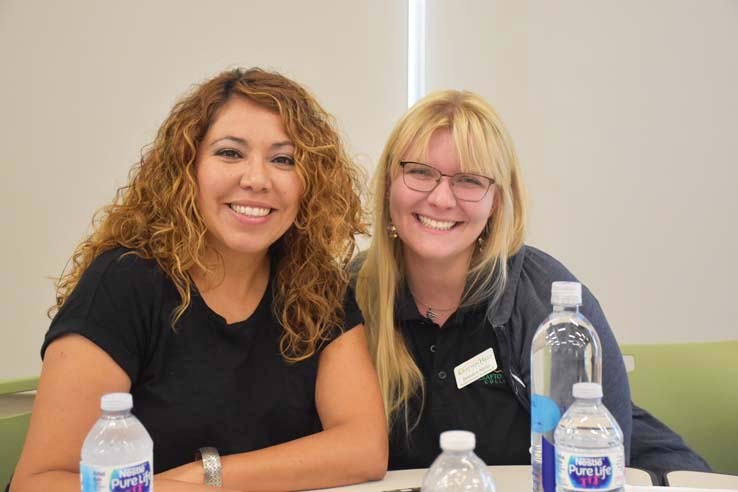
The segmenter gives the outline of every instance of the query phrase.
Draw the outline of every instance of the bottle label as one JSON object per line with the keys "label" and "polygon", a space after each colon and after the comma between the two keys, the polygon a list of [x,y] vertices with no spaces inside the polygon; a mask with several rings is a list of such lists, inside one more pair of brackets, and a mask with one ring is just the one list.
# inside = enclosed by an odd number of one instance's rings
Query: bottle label
{"label": "bottle label", "polygon": [[593,452],[557,447],[556,452],[557,472],[557,485],[565,490],[578,491],[606,491],[623,488],[624,484],[624,449],[621,445],[606,451],[598,450]]}
{"label": "bottle label", "polygon": [[552,399],[540,394],[533,394],[531,400],[531,424],[533,432],[544,433],[554,431],[561,417],[561,412],[557,403]]}
{"label": "bottle label", "polygon": [[80,463],[81,492],[153,492],[153,458],[149,456],[148,460],[116,466],[101,466],[89,465],[83,462]]}
{"label": "bottle label", "polygon": [[544,436],[542,439],[542,466],[541,470],[542,476],[542,482],[543,492],[556,492],[556,460],[555,447]]}

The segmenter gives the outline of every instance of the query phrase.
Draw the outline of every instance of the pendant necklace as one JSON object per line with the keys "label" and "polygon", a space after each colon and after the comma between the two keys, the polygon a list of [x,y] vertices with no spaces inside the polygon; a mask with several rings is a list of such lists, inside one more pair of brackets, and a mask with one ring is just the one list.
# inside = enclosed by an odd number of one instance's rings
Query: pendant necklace
{"label": "pendant necklace", "polygon": [[433,308],[429,305],[425,303],[413,295],[413,296],[417,302],[427,309],[425,315],[426,318],[434,322],[438,317],[438,312],[448,312],[457,309],[458,304],[452,307],[448,308]]}

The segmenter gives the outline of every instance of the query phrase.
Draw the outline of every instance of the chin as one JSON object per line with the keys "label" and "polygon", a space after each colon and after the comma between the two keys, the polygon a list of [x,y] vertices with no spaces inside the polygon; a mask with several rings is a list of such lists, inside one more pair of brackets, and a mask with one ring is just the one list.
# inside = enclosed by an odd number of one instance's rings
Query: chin
{"label": "chin", "polygon": [[448,245],[436,244],[430,244],[426,243],[418,246],[412,245],[405,245],[415,256],[427,260],[448,260],[453,259],[459,256],[466,256],[468,253],[468,248],[463,249],[457,248],[448,248]]}
{"label": "chin", "polygon": [[228,251],[234,254],[238,255],[251,256],[255,256],[263,254],[267,254],[269,250],[270,244],[253,244],[234,243],[230,244],[226,244]]}

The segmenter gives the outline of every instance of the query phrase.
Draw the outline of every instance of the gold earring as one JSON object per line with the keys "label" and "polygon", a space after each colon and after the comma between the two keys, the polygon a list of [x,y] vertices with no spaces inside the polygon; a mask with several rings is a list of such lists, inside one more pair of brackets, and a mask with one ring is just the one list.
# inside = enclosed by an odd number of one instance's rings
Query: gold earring
{"label": "gold earring", "polygon": [[489,223],[487,223],[484,229],[477,239],[477,243],[480,251],[484,250],[484,244],[485,240],[489,237]]}
{"label": "gold earring", "polygon": [[387,228],[387,230],[388,234],[391,239],[395,239],[398,238],[398,234],[396,226],[394,224],[390,223],[390,224]]}

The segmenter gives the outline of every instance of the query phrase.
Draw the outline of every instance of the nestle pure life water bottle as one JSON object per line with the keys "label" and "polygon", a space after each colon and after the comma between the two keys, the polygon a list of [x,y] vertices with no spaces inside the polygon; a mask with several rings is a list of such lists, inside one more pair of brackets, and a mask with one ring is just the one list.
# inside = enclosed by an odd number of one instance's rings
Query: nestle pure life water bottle
{"label": "nestle pure life water bottle", "polygon": [[80,476],[82,492],[153,492],[153,441],[140,421],[131,414],[133,403],[131,393],[110,393],[101,397],[102,415],[92,428],[84,441],[81,453]]}
{"label": "nestle pure life water bottle", "polygon": [[533,338],[531,346],[531,446],[532,492],[554,492],[556,485],[555,450],[554,432],[561,416],[572,403],[572,385],[579,382],[601,382],[601,368],[602,364],[601,347],[598,336],[591,324],[578,310],[582,303],[581,286],[578,282],[553,282],[551,296],[553,311],[540,325]]}
{"label": "nestle pure life water bottle", "polygon": [[624,469],[625,465],[623,439],[623,434],[617,422],[605,406],[601,403],[602,393],[601,385],[594,383],[578,383],[573,386],[574,402],[562,417],[555,431],[556,460],[557,464],[557,492],[593,491],[622,492],[624,485]]}
{"label": "nestle pure life water bottle", "polygon": [[423,481],[422,492],[495,492],[494,482],[485,463],[473,452],[475,445],[475,436],[473,432],[455,430],[441,433],[440,438],[441,453],[432,464]]}

